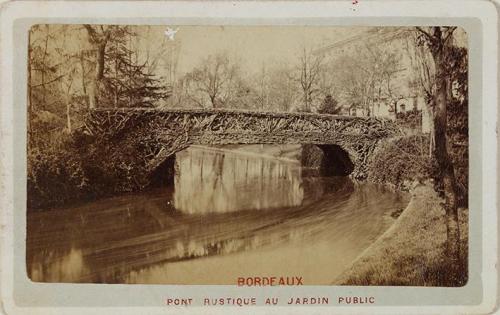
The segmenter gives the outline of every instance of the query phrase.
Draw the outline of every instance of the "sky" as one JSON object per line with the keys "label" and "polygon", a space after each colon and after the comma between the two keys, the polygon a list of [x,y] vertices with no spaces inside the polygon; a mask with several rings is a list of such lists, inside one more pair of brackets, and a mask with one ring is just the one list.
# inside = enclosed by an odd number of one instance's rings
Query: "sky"
{"label": "sky", "polygon": [[[156,26],[137,26],[135,30],[141,39],[138,48],[156,54],[160,52],[166,52],[162,58],[167,61],[172,61],[172,58],[167,57],[168,53],[175,46],[179,47],[178,58],[177,77],[181,76],[200,64],[203,59],[219,52],[227,52],[231,58],[238,62],[243,71],[250,73],[258,73],[264,65],[268,67],[281,63],[291,65],[298,64],[299,55],[302,48],[315,49],[323,47],[367,31],[372,27],[350,26],[198,26],[176,26],[158,25]],[[80,25],[79,39],[73,38],[66,38],[65,49],[72,49],[76,52],[82,49],[82,45],[88,45],[85,32]],[[167,27],[178,30],[173,40],[169,40],[164,33]],[[162,77],[168,70],[159,65],[155,72]],[[459,38],[466,46],[466,37],[462,34]],[[57,33],[58,29],[52,29],[52,33]],[[39,32],[41,36],[45,36],[43,32]]]}
{"label": "sky", "polygon": [[249,72],[256,72],[261,69],[263,64],[287,63],[292,64],[297,63],[299,53],[302,47],[311,48],[319,48],[351,36],[368,29],[367,27],[343,27],[321,26],[168,26],[174,29],[179,29],[171,42],[164,33],[167,26],[156,26],[151,28],[150,38],[154,41],[164,41],[165,47],[175,44],[180,46],[177,73],[181,75],[190,71],[209,55],[224,51],[228,53],[230,57],[240,61],[242,69]]}

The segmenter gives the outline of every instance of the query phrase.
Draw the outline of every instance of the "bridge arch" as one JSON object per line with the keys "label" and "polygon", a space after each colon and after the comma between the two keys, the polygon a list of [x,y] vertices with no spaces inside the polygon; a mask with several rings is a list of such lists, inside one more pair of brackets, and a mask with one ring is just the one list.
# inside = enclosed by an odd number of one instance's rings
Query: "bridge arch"
{"label": "bridge arch", "polygon": [[326,177],[339,176],[349,176],[356,177],[355,171],[358,160],[356,153],[350,147],[337,144],[302,144],[302,156],[301,163],[306,173],[310,173],[314,176],[322,176]]}
{"label": "bridge arch", "polygon": [[326,176],[347,176],[351,174],[355,169],[355,165],[352,160],[351,156],[345,149],[338,145],[334,144],[328,144],[324,145],[317,145],[322,150],[323,154],[323,158],[320,164],[320,174]]}

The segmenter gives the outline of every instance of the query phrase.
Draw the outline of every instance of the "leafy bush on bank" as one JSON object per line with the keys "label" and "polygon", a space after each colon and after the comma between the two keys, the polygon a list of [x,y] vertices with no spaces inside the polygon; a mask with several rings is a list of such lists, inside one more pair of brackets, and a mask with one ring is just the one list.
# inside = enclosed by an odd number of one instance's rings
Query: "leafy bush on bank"
{"label": "leafy bush on bank", "polygon": [[401,112],[397,113],[397,120],[398,122],[401,126],[410,130],[421,130],[422,122],[422,111],[420,110],[414,109],[405,112]]}
{"label": "leafy bush on bank", "polygon": [[58,146],[31,146],[28,152],[28,177],[27,181],[28,203],[28,209],[41,209],[61,206],[70,202],[89,201],[119,193],[137,191],[144,187],[145,182],[141,180],[141,174],[145,174],[144,167],[136,160],[139,155],[129,148],[124,148],[120,154],[109,145],[82,134],[75,133],[61,138]]}
{"label": "leafy bush on bank", "polygon": [[[409,190],[414,181],[424,182],[429,179],[433,179],[436,191],[442,194],[442,189],[436,163],[429,155],[429,135],[420,134],[400,138],[381,144],[377,149],[369,165],[368,170],[367,179],[372,182],[386,184],[396,189],[405,190]],[[467,207],[468,201],[468,161],[467,138],[460,133],[453,130],[452,135],[449,140],[450,144],[450,149],[449,153],[454,166],[458,189],[459,206],[463,207]]]}
{"label": "leafy bush on bank", "polygon": [[415,180],[420,181],[431,178],[432,174],[432,162],[429,156],[429,145],[428,136],[422,135],[414,135],[406,137],[399,138],[389,142],[383,143],[378,147],[368,167],[368,175],[367,179],[372,182],[387,184],[395,189],[408,190]]}

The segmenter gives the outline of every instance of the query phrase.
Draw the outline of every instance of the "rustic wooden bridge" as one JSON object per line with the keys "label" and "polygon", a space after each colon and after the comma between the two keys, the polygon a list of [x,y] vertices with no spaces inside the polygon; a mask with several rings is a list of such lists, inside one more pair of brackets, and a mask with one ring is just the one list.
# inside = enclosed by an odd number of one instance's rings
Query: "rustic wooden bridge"
{"label": "rustic wooden bridge", "polygon": [[139,108],[129,109],[122,108],[118,109],[97,109],[89,113],[84,127],[87,134],[98,136],[115,145],[118,150],[132,148],[141,154],[145,168],[149,171],[153,171],[169,157],[192,144],[205,145],[244,144],[311,144],[318,145],[332,162],[346,163],[346,156],[353,167],[348,172],[355,178],[362,178],[365,174],[364,169],[372,153],[381,140],[402,134],[396,123],[390,120],[371,117],[358,117],[305,113],[282,113],[243,111],[239,110],[173,109],[164,110],[147,108]]}

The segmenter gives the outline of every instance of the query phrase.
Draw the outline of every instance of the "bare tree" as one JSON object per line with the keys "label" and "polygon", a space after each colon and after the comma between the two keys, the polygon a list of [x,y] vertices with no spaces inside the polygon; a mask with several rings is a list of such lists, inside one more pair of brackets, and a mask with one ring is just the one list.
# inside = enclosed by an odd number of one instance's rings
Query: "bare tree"
{"label": "bare tree", "polygon": [[28,86],[27,90],[28,96],[28,121],[27,119],[28,127],[28,141],[32,142],[32,134],[33,130],[31,121],[33,117],[33,110],[34,112],[33,103],[33,93],[32,88],[33,84],[32,67],[33,62],[32,57],[33,48],[32,45],[32,35],[33,29],[37,26],[33,26],[30,30],[28,34],[28,67],[27,71],[28,75],[27,82]]}
{"label": "bare tree", "polygon": [[318,85],[319,89],[319,97],[323,100],[328,95],[334,96],[336,97],[339,92],[337,83],[335,79],[336,75],[337,75],[336,70],[332,63],[325,63],[320,72]]}
{"label": "bare tree", "polygon": [[343,103],[348,107],[350,112],[353,110],[362,109],[366,109],[365,106],[369,103],[370,93],[373,89],[373,75],[368,68],[362,65],[363,58],[355,56],[344,55],[337,59],[334,65],[336,70],[337,84],[339,91],[339,95]]}
{"label": "bare tree", "polygon": [[434,130],[434,141],[435,145],[434,156],[437,162],[441,177],[444,191],[447,232],[447,249],[452,281],[459,278],[460,254],[460,236],[458,216],[458,209],[457,186],[454,167],[448,152],[446,132],[447,130],[447,104],[451,101],[452,89],[452,84],[449,69],[450,59],[449,61],[451,43],[452,37],[456,27],[433,27],[425,28],[417,27],[422,42],[429,50],[433,59],[435,70],[435,75],[432,99]]}
{"label": "bare tree", "polygon": [[72,98],[72,90],[74,79],[76,73],[75,69],[71,69],[66,75],[68,79],[62,80],[60,81],[61,85],[61,88],[64,93],[64,100],[66,107],[66,128],[69,133],[73,132],[72,131],[71,112]]}
{"label": "bare tree", "polygon": [[271,103],[271,107],[277,111],[287,112],[291,110],[291,109],[300,97],[300,87],[294,77],[294,69],[285,64],[274,66],[269,72],[269,102]]}
{"label": "bare tree", "polygon": [[[434,100],[433,96],[435,92],[435,67],[432,55],[429,49],[423,45],[421,36],[423,35],[417,30],[408,34],[406,45],[405,47],[411,62],[413,76],[410,80],[410,85],[416,89],[420,95],[424,96],[426,109],[430,116],[433,117],[434,104]],[[429,156],[433,154],[435,146],[434,138],[434,119],[429,119]]]}
{"label": "bare tree", "polygon": [[[231,89],[235,83],[238,73],[238,68],[235,64],[231,62],[227,54],[223,53],[209,56],[204,60],[202,62],[200,66],[187,74],[187,78],[195,85],[195,92],[199,92],[208,97],[211,107],[216,108],[220,107],[230,102],[233,92]],[[195,97],[192,99],[199,99]],[[197,102],[201,104],[198,100]]]}
{"label": "bare tree", "polygon": [[264,62],[257,76],[256,81],[256,90],[258,106],[261,110],[268,109],[269,105],[269,90],[270,86],[269,81],[269,75]]}
{"label": "bare tree", "polygon": [[[397,101],[402,98],[402,96],[396,85],[395,76],[400,70],[399,56],[395,52],[378,50],[378,51],[372,52],[372,59],[376,66],[374,79],[380,83],[381,87],[378,91],[381,94],[385,96],[389,104],[393,104],[394,115],[397,117]],[[376,89],[373,93],[377,93]],[[372,108],[372,114],[373,112],[373,106]]]}
{"label": "bare tree", "polygon": [[299,80],[303,93],[304,111],[311,112],[311,107],[312,99],[315,93],[319,91],[318,83],[320,74],[324,59],[324,55],[320,54],[314,54],[311,49],[310,51],[304,47],[302,50],[299,60],[299,69],[300,73]]}
{"label": "bare tree", "polygon": [[106,25],[93,26],[86,24],[84,26],[87,31],[89,37],[89,41],[92,45],[95,52],[95,76],[93,81],[91,85],[89,86],[90,102],[89,101],[90,108],[96,108],[98,101],[98,96],[104,75],[106,46],[112,34],[113,26],[104,26]]}
{"label": "bare tree", "polygon": [[79,57],[80,66],[81,70],[81,83],[84,100],[85,103],[87,108],[90,108],[90,99],[88,93],[87,81],[86,78],[89,73],[86,66],[86,56],[88,52],[81,50]]}
{"label": "bare tree", "polygon": [[375,103],[378,101],[385,100],[388,106],[395,105],[397,100],[401,97],[401,93],[398,89],[397,81],[395,79],[396,75],[400,70],[400,66],[399,57],[396,52],[389,48],[365,45],[365,46],[360,45],[354,50],[342,56],[335,61],[332,67],[335,72],[335,85],[337,97],[352,110],[362,109],[365,115],[374,115]]}

